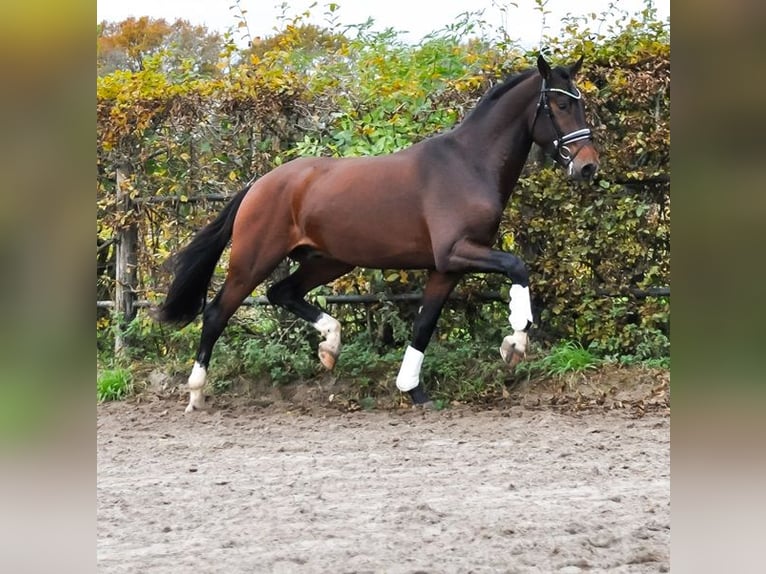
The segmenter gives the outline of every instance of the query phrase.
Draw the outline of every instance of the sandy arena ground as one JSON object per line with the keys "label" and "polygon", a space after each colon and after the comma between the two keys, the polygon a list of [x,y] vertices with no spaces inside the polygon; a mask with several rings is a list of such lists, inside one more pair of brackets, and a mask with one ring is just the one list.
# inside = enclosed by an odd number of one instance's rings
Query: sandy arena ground
{"label": "sandy arena ground", "polygon": [[217,399],[211,411],[183,415],[184,398],[150,395],[139,400],[98,405],[98,568],[102,573],[402,573],[669,572],[670,527],[670,419],[666,409],[590,409],[568,412],[558,407],[513,405],[480,409],[458,406],[441,411],[304,409]]}

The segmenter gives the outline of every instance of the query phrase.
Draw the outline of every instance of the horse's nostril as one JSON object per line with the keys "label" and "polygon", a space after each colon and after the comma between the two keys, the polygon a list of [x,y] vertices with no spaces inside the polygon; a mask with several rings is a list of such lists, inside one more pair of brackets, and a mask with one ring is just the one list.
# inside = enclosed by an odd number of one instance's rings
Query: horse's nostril
{"label": "horse's nostril", "polygon": [[588,179],[592,178],[596,171],[596,165],[591,163],[584,165],[581,170],[581,174],[584,179]]}

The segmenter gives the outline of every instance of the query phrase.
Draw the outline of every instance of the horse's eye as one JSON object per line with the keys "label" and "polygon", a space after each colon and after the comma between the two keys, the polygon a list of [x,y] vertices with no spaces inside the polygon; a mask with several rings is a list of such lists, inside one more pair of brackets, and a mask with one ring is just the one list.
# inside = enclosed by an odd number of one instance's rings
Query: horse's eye
{"label": "horse's eye", "polygon": [[567,109],[569,104],[568,100],[564,99],[562,100],[558,100],[557,103],[557,107],[561,110],[565,110]]}

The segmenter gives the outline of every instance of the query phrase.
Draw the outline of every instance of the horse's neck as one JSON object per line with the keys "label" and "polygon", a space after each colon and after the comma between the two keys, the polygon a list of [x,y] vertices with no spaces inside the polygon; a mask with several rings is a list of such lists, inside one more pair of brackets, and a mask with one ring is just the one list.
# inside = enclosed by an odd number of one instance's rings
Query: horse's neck
{"label": "horse's neck", "polygon": [[539,91],[539,76],[535,75],[527,79],[501,96],[487,113],[478,118],[469,118],[461,127],[460,138],[464,144],[486,168],[487,173],[491,175],[504,201],[508,199],[512,188],[519,177],[532,147],[531,118]]}

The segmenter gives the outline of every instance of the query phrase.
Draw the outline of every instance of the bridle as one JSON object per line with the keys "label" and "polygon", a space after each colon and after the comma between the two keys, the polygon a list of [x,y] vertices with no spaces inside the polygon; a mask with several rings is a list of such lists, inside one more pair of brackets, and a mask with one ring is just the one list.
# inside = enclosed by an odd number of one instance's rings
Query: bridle
{"label": "bridle", "polygon": [[580,100],[582,96],[580,91],[573,86],[576,93],[557,88],[548,88],[546,82],[545,78],[543,78],[540,94],[531,131],[533,133],[541,109],[544,110],[551,121],[557,137],[553,142],[557,153],[570,172],[573,168],[572,163],[579,151],[573,155],[568,145],[575,142],[587,139],[592,139],[592,131],[588,128],[584,128],[571,132],[568,134],[564,134],[555,118],[550,105],[548,94],[552,92],[562,93],[576,100]]}

